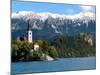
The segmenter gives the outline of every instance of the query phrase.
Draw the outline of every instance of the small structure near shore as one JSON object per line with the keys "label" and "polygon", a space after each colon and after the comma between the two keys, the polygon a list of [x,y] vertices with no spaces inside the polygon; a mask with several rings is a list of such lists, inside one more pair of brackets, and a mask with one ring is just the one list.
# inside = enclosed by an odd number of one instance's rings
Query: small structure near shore
{"label": "small structure near shore", "polygon": [[35,43],[34,46],[34,51],[35,51],[39,50],[39,46],[38,43]]}
{"label": "small structure near shore", "polygon": [[43,53],[41,57],[42,60],[51,61],[52,61],[55,59],[53,58],[52,57],[48,55]]}

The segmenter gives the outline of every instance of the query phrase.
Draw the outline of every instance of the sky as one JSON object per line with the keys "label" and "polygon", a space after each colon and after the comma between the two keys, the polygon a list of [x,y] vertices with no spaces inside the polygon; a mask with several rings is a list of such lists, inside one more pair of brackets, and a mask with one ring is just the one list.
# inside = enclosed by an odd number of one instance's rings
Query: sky
{"label": "sky", "polygon": [[58,14],[62,14],[66,15],[77,14],[81,12],[91,12],[95,13],[95,6],[88,6],[78,5],[64,4],[52,3],[38,2],[26,2],[22,1],[24,2],[18,1],[12,1],[12,12],[27,11],[40,12],[38,13],[43,12],[48,12]]}

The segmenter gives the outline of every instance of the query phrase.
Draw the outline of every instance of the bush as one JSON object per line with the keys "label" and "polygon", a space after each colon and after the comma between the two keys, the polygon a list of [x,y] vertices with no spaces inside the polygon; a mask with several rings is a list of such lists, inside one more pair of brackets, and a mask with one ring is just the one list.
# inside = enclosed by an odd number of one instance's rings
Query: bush
{"label": "bush", "polygon": [[28,56],[29,58],[31,48],[29,43],[25,42],[20,42],[16,41],[12,43],[11,48],[12,49],[11,52],[12,57],[12,61],[24,61],[28,60]]}
{"label": "bush", "polygon": [[11,57],[12,61],[18,61],[18,57],[17,59],[18,53],[18,49],[19,51],[18,45],[14,44],[10,47],[12,48],[11,51]]}
{"label": "bush", "polygon": [[54,58],[57,58],[58,56],[58,54],[55,47],[54,46],[50,46],[49,49],[49,55]]}

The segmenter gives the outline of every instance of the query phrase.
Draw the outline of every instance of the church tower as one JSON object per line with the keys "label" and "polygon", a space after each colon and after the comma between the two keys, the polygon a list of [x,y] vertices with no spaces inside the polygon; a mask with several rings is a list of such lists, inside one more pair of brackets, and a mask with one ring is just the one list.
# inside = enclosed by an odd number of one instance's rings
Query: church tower
{"label": "church tower", "polygon": [[29,43],[32,43],[32,25],[29,24],[29,20],[28,22],[28,26],[27,31],[27,39]]}

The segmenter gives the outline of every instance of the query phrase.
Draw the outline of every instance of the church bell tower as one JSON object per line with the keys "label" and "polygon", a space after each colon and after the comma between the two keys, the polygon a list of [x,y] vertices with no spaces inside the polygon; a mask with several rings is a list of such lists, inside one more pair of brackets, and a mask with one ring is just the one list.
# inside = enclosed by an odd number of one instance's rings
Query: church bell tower
{"label": "church bell tower", "polygon": [[29,22],[28,20],[28,24],[27,33],[27,39],[29,43],[32,43],[32,26]]}

